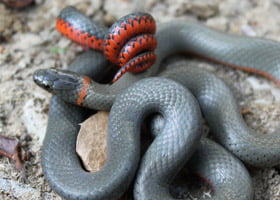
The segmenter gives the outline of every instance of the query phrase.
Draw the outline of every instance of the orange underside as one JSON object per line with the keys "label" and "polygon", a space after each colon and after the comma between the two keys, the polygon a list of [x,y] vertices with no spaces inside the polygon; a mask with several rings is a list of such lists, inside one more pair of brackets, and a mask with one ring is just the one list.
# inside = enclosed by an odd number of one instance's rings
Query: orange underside
{"label": "orange underside", "polygon": [[277,87],[280,87],[280,80],[279,80],[266,72],[262,71],[263,70],[256,69],[246,66],[240,66],[233,64],[228,63],[208,57],[204,55],[196,54],[198,53],[192,53],[194,54],[204,58],[220,64],[241,70],[247,72],[255,74],[260,75],[267,78],[275,83]]}
{"label": "orange underside", "polygon": [[[109,60],[114,63],[118,65],[118,54],[122,47],[125,40],[124,38],[130,37],[134,34],[133,31],[135,31],[139,33],[143,33],[142,28],[149,33],[155,33],[155,24],[151,21],[141,20],[139,24],[135,21],[132,21],[133,25],[127,24],[121,24],[121,26],[125,26],[127,28],[120,28],[119,35],[109,35],[109,39],[105,41],[106,45],[104,48],[102,39],[99,39],[95,36],[89,36],[88,33],[84,33],[80,30],[76,29],[62,19],[57,18],[56,29],[60,32],[67,37],[83,46],[87,46],[96,50],[102,51],[105,49],[104,53]],[[228,63],[196,53],[191,52],[191,54],[197,55],[197,56],[205,58],[214,62],[228,66],[251,73],[257,74],[267,78],[273,81],[280,88],[280,80],[265,72],[261,70],[248,67],[249,66],[240,66],[233,64]],[[129,68],[131,72],[139,72],[139,69],[133,71],[133,67],[130,66]],[[156,41],[151,41],[154,43],[152,46],[156,45]],[[127,71],[122,70],[121,75]],[[141,44],[137,44],[137,48]],[[110,38],[114,38],[114,40],[110,39]],[[134,50],[131,47],[130,50]],[[130,57],[129,55],[124,57]],[[122,63],[123,66],[126,63]]]}
{"label": "orange underside", "polygon": [[138,37],[135,37],[136,40],[129,42],[123,47],[119,56],[118,63],[121,67],[125,65],[130,60],[134,57],[138,55],[139,53],[147,51],[154,51],[156,47],[157,44],[156,39],[153,35],[149,34],[145,34]]}
{"label": "orange underside", "polygon": [[154,34],[156,29],[155,22],[152,20],[146,20],[146,18],[140,18],[140,16],[138,20],[138,18],[134,20],[129,21],[129,23],[121,23],[120,26],[115,28],[112,32],[108,34],[108,38],[105,42],[104,49],[104,53],[106,56],[108,60],[117,65],[118,65],[118,56],[125,43],[130,39],[138,35],[146,33],[149,34]]}
{"label": "orange underside", "polygon": [[56,25],[56,29],[64,35],[70,39],[74,41],[83,46],[87,46],[94,49],[99,51],[103,51],[103,40],[101,39],[99,39],[95,36],[89,36],[89,34],[76,29],[67,22],[66,23],[63,19],[57,18]]}

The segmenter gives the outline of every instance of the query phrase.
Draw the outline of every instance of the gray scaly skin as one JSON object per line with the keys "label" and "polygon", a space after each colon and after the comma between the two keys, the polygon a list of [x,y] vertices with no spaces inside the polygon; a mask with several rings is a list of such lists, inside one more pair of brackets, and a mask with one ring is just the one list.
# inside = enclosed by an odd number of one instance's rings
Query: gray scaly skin
{"label": "gray scaly skin", "polygon": [[[137,79],[150,76],[156,74],[159,70],[161,61],[169,55],[178,52],[184,52],[199,55],[221,63],[247,71],[260,74],[269,78],[276,82],[280,87],[280,65],[279,61],[280,47],[279,43],[271,40],[254,37],[255,38],[228,34],[208,28],[199,24],[184,22],[171,22],[160,25],[156,33],[157,44],[157,48],[155,52],[157,56],[157,61],[152,67],[139,75],[129,75],[122,81],[112,86],[115,90],[121,90],[129,85]],[[103,27],[99,26],[91,21],[92,20],[73,7],[69,6],[62,10],[59,17],[67,21],[78,30],[82,30],[90,35],[94,35],[98,38],[103,38],[106,32]]]}
{"label": "gray scaly skin", "polygon": [[251,181],[250,176],[248,172],[245,168],[243,164],[234,156],[217,143],[206,138],[202,138],[193,155],[186,165],[188,169],[206,179],[212,186],[215,194],[211,197],[205,198],[205,200],[242,200],[253,199],[253,190]]}
{"label": "gray scaly skin", "polygon": [[[213,196],[202,199],[211,200],[225,200],[234,199],[238,200],[253,199],[253,190],[250,175],[242,163],[234,156],[220,145],[208,138],[202,137],[194,153],[185,165],[183,169],[186,169],[196,174],[202,178],[209,184],[211,185],[214,192]],[[154,192],[142,192],[145,191],[150,191],[150,184],[153,180],[149,178],[150,174],[147,169],[150,164],[141,163],[141,167],[138,173],[135,185],[135,196],[138,195],[139,199],[150,199]],[[164,119],[159,115],[154,115],[149,124],[149,128],[153,137],[155,137],[161,132],[164,127]],[[165,199],[165,197],[157,198],[153,199]],[[150,172],[154,172],[152,168]],[[143,167],[146,170],[142,170]],[[174,188],[177,190],[180,188]]]}
{"label": "gray scaly skin", "polygon": [[[203,113],[211,129],[212,133],[221,144],[240,159],[250,165],[258,167],[270,167],[280,164],[280,141],[279,128],[272,134],[260,136],[257,137],[257,134],[247,126],[242,117],[234,97],[229,88],[219,79],[213,75],[197,68],[187,68],[183,67],[181,68],[172,70],[164,71],[160,76],[175,80],[190,89],[190,90],[198,100]],[[92,81],[89,88],[89,92],[82,105],[92,109],[109,110],[117,95],[106,86],[102,88],[102,84],[99,84]],[[75,85],[67,90],[61,90],[61,88],[52,87],[52,92],[58,95],[68,102],[75,103],[75,99],[78,99],[77,94],[82,84],[83,76],[79,76],[78,74],[71,74],[72,78],[76,80]],[[50,80],[56,79],[63,82],[64,75],[69,74],[63,71],[49,70],[47,71],[43,70],[36,73],[37,78],[42,77],[51,85],[53,85]]]}
{"label": "gray scaly skin", "polygon": [[[212,172],[218,169],[214,168],[209,172],[209,168],[205,168],[205,171],[201,170],[199,173],[211,180],[211,179],[215,180],[212,183],[215,190],[220,191],[224,191],[220,187],[226,188],[225,193],[219,193],[213,198],[222,199],[218,196],[225,196],[229,193],[228,200],[234,193],[237,197],[234,199],[240,199],[241,195],[245,199],[250,199],[252,195],[251,185],[250,178],[246,170],[242,164],[232,157],[229,153],[225,154],[222,151],[221,154],[213,155],[218,157],[212,160],[210,167],[214,165],[219,165],[223,174],[228,174],[228,176],[224,176],[224,179],[216,178],[221,175]],[[157,195],[159,199],[165,199],[163,198],[171,199],[170,194],[167,192],[166,187],[169,182],[166,182],[162,188],[159,187],[158,182],[162,183],[164,181],[156,181],[157,179],[152,178],[151,173],[156,177],[161,175],[166,167],[164,164],[162,167],[156,167],[153,163],[157,157],[155,153],[158,153],[160,155],[165,152],[170,152],[172,156],[175,153],[167,148],[169,146],[166,143],[167,147],[160,150],[156,147],[152,148],[154,150],[149,150],[145,156],[140,169],[135,190],[135,199],[149,199],[150,195],[153,194]],[[127,122],[126,120],[122,120],[121,116],[119,112],[124,113],[130,113],[128,118],[134,120],[142,115],[134,111],[125,111],[129,107],[129,103],[123,96],[118,99],[122,99],[125,106],[116,108],[113,110],[111,110],[111,114],[117,112],[114,118],[110,118],[109,124],[113,124],[112,127],[114,127],[114,131],[108,133],[110,139],[110,133],[117,132],[118,127],[125,127],[125,130],[130,130],[126,124],[130,124],[133,122]],[[72,183],[73,179],[72,173],[76,175],[77,172],[71,172],[70,174],[66,175],[62,173],[63,169],[67,166],[63,161],[62,165],[58,165],[59,162],[55,159],[56,160],[50,162],[46,162],[45,165],[49,167],[47,171],[58,172],[60,173],[52,176],[53,177],[63,177],[67,176]],[[134,156],[128,156],[122,152],[118,152],[118,154],[113,156],[108,152],[108,156],[112,157],[113,157],[115,162],[121,161],[124,164],[124,160],[129,160],[129,163],[137,163],[134,159],[139,155],[134,151]],[[117,152],[118,149],[123,148],[128,143],[130,143],[135,140],[138,141],[139,138],[135,137],[135,139],[126,136],[124,140],[130,140],[126,142],[122,140],[118,147],[112,147],[112,152]],[[135,87],[137,86],[141,88],[141,92],[146,91],[144,94],[149,95],[158,91],[153,87],[155,83],[150,83],[150,85],[146,86],[144,91],[141,85],[139,86],[136,82]],[[132,101],[135,101],[142,105],[145,104],[143,100],[141,101],[143,93],[137,91],[133,94],[137,94],[137,97],[131,97]],[[75,190],[74,191],[67,188],[63,187],[63,189],[68,191],[73,199],[77,198],[76,194],[81,198],[83,196]],[[203,73],[205,77],[209,76],[214,79],[209,83],[217,81],[216,77],[208,73],[198,69],[193,69],[194,72],[199,71],[197,72]],[[108,188],[103,185],[108,185],[108,180],[105,179],[99,180],[98,186],[104,186],[103,191],[108,192]],[[118,171],[118,174],[127,174],[122,176],[121,180],[127,182],[129,181],[123,177],[133,177],[133,175],[129,175],[126,168],[122,173]],[[102,172],[109,174],[116,173],[113,169],[106,167],[108,168],[102,168]],[[88,180],[89,176],[85,179],[83,179],[87,185],[93,186],[98,183]],[[69,80],[74,80],[76,76],[77,80],[83,76],[81,76],[74,74],[68,74],[68,76],[73,75],[72,79],[66,78],[67,83],[69,83]],[[49,157],[54,155],[58,156],[54,152],[50,152],[46,151],[45,157]],[[176,145],[180,139],[173,144],[176,146],[170,146],[171,149],[179,150],[179,147]],[[56,144],[56,148],[52,145],[51,149],[64,148],[61,144]],[[85,188],[82,191],[85,196],[90,197],[90,196]],[[175,175],[167,173],[170,175],[164,179],[166,180],[171,181],[171,177]],[[57,183],[61,182],[61,180],[52,180],[51,183],[56,185]],[[158,97],[162,99],[162,91],[163,90],[159,89]],[[175,127],[181,127],[181,123],[179,120],[178,125],[173,123],[172,126]],[[35,76],[39,76],[41,77],[44,71],[39,71]],[[113,137],[112,141],[119,141],[119,136]],[[98,174],[92,174],[91,179],[95,180],[95,176],[100,177]],[[222,162],[221,157],[227,157],[226,162]],[[44,80],[48,80],[48,76],[45,74],[43,74]],[[181,154],[179,154],[185,158],[188,158],[184,156],[184,151],[180,150]],[[56,79],[63,82],[63,79],[59,79],[62,77],[65,77],[64,73],[62,76]],[[56,126],[49,122],[49,126],[53,127],[60,126],[57,124]],[[170,166],[175,166],[175,162],[166,162],[172,165]],[[105,199],[109,199],[112,197],[106,196],[101,197]],[[194,122],[188,118],[187,117],[188,123]],[[239,191],[244,191],[244,193],[236,193],[236,188],[238,192]],[[230,168],[229,167],[233,163],[237,163]],[[106,166],[115,166],[110,163]],[[180,160],[176,155],[171,158],[177,158]],[[50,80],[56,80],[51,76]],[[248,188],[248,190],[240,190],[244,188]],[[55,73],[55,75],[60,75],[60,71],[59,73]],[[127,167],[131,166],[125,162]],[[177,72],[183,75],[182,71]],[[200,158],[207,160],[208,159],[203,157]],[[67,182],[62,180],[63,183],[66,184]],[[158,193],[154,193],[153,191],[159,191]],[[147,88],[149,88],[152,90],[147,91]],[[167,139],[174,138],[172,137],[167,137]],[[186,72],[188,70],[180,69]],[[51,75],[54,75],[51,69]],[[153,95],[153,98],[156,98],[156,95]],[[111,147],[110,142],[109,142],[108,146]],[[146,95],[143,99],[147,99]],[[130,133],[134,133],[131,129]],[[127,150],[127,152],[131,152],[131,150]],[[67,165],[71,165],[70,161]],[[61,191],[57,190],[61,195]],[[121,189],[117,191],[121,193]],[[187,150],[187,145],[184,150]],[[228,164],[228,161],[230,161],[231,164]],[[162,152],[163,149],[167,151]],[[69,191],[73,191],[75,195],[71,192]],[[129,96],[130,94],[124,93]],[[111,195],[112,191],[109,190]],[[58,91],[53,93],[59,93]],[[49,144],[51,142],[45,142]],[[192,151],[196,148],[194,148],[190,151]],[[225,167],[221,166],[225,164]],[[57,85],[55,84],[49,84],[52,85]],[[190,72],[190,77],[192,74]],[[159,141],[161,143],[164,141]],[[120,157],[121,155],[126,155]],[[78,184],[81,184],[79,181]],[[219,183],[223,182],[224,184]],[[175,98],[173,94],[172,96]],[[160,140],[161,138],[157,138]],[[238,175],[242,174],[242,176]],[[86,186],[82,184],[84,187]],[[232,191],[231,193],[228,191]],[[153,186],[152,188],[151,183]],[[165,73],[168,74],[168,72]],[[73,92],[70,93],[73,94]],[[57,139],[54,140],[57,141]],[[224,181],[227,180],[227,182]]]}
{"label": "gray scaly skin", "polygon": [[[164,79],[154,78],[138,82],[119,97],[111,110],[108,135],[108,160],[105,166],[98,172],[90,175],[81,169],[75,152],[75,139],[78,129],[77,124],[86,117],[82,115],[85,111],[75,109],[82,109],[65,103],[56,97],[52,101],[49,116],[49,123],[43,151],[43,166],[46,177],[56,191],[68,199],[115,199],[124,192],[135,173],[139,157],[139,140],[140,122],[148,113],[161,112],[162,116],[166,116],[163,132],[157,137],[151,147],[145,155],[142,162],[135,188],[135,199],[150,199],[152,194],[155,199],[172,199],[168,191],[168,184],[183,165],[194,150],[201,133],[201,128],[199,111],[192,96],[175,83]],[[218,153],[200,156],[204,160],[210,162],[208,167],[218,164],[224,176],[214,173],[216,168],[209,171],[209,167],[198,172],[211,181],[216,191],[226,191],[217,193],[213,198],[222,199],[227,196],[230,200],[236,194],[236,199],[251,199],[252,193],[250,178],[244,166],[227,152],[223,151]],[[188,101],[178,97],[186,92]],[[75,79],[67,77],[67,81]],[[227,158],[225,163],[222,158]],[[184,110],[191,112],[186,114]],[[195,153],[196,157],[201,153]],[[190,135],[188,130],[192,130]],[[170,161],[166,162],[168,157]]]}
{"label": "gray scaly skin", "polygon": [[[116,99],[111,110],[108,131],[109,136],[108,141],[108,157],[113,159],[112,163],[120,162],[128,169],[131,164],[138,166],[134,159],[139,158],[140,125],[147,115],[154,113],[159,113],[165,119],[165,125],[161,132],[154,140],[140,162],[145,166],[145,169],[139,171],[138,174],[142,174],[149,175],[150,184],[148,187],[150,191],[142,189],[136,191],[140,192],[135,195],[135,199],[149,199],[140,197],[145,193],[147,195],[155,194],[156,199],[173,199],[169,193],[168,185],[170,181],[184,165],[193,152],[201,135],[201,125],[200,112],[198,106],[190,93],[184,90],[183,87],[172,81],[160,78],[148,78],[140,81],[130,87]],[[121,171],[125,174],[128,172]],[[143,185],[139,184],[140,188]]]}
{"label": "gray scaly skin", "polygon": [[[139,151],[140,147],[139,143],[140,129],[141,122],[145,116],[152,112],[161,112],[166,118],[170,127],[165,129],[162,134],[162,138],[168,143],[181,139],[181,148],[177,147],[177,152],[170,152],[170,160],[175,155],[181,156],[176,165],[165,166],[166,174],[177,172],[191,154],[200,137],[201,133],[200,114],[198,106],[192,95],[186,91],[183,87],[173,82],[166,80],[147,80],[132,87],[128,92],[123,94],[112,109],[109,122],[108,153],[108,158],[105,166],[98,172],[89,176],[87,172],[83,171],[75,154],[75,139],[78,129],[77,125],[84,117],[82,109],[65,103],[56,97],[53,97],[49,115],[49,124],[43,150],[43,166],[46,178],[52,183],[55,190],[65,197],[71,199],[116,199],[126,190],[134,175],[139,158]],[[159,143],[155,141],[153,145],[155,148],[164,148],[169,147],[164,145],[160,147],[162,140],[158,139]],[[179,121],[184,121],[186,126],[172,126]],[[68,83],[73,80],[70,76],[64,77]],[[139,99],[141,96],[142,102],[134,101],[135,98]],[[166,137],[170,134],[178,137]],[[70,153],[74,156],[68,158]],[[153,87],[149,87],[152,82]],[[192,123],[187,122],[189,119]],[[67,140],[71,138],[71,142]]]}
{"label": "gray scaly skin", "polygon": [[280,127],[277,128],[274,133],[265,135],[256,134],[255,131],[249,128],[244,121],[239,108],[233,95],[229,88],[219,79],[214,75],[202,70],[191,68],[180,67],[180,68],[163,72],[160,76],[166,77],[174,80],[185,86],[191,91],[198,101],[203,114],[210,128],[212,134],[218,142],[244,162],[252,166],[259,167],[272,167],[280,164]]}
{"label": "gray scaly skin", "polygon": [[[162,60],[171,53],[185,51],[201,55],[205,57],[235,66],[249,67],[255,71],[262,70],[261,74],[270,74],[269,78],[273,78],[275,82],[279,84],[280,76],[279,61],[278,56],[280,52],[280,47],[279,43],[273,41],[256,38],[250,38],[225,34],[196,24],[180,23],[164,24],[157,32],[158,47],[156,51],[158,59],[153,67],[139,75],[125,74],[121,79],[111,86],[99,84],[92,82],[91,86],[93,90],[87,95],[83,104],[85,106],[97,106],[92,108],[97,109],[105,106],[108,110],[111,106],[108,102],[113,102],[117,95],[130,85],[138,80],[151,75],[155,75],[159,71],[159,67]],[[205,74],[198,72],[199,76],[193,75],[193,79],[197,79],[200,85],[204,80],[207,84],[199,87],[202,92],[194,87],[195,83],[191,83],[195,94],[202,105],[202,110],[205,116],[209,113],[209,124],[214,123],[210,126],[214,133],[214,136],[227,148],[233,151],[238,156],[246,162],[252,165],[265,166],[272,166],[279,163],[279,144],[279,137],[269,136],[263,141],[259,142],[253,136],[252,131],[248,129],[240,116],[238,108],[234,102],[232,94],[228,94],[229,90],[221,81],[211,82]],[[55,153],[52,149],[58,144],[64,146],[74,142],[74,136],[68,140],[65,140],[66,136],[59,136],[63,141],[59,142],[54,133],[49,134],[51,131],[58,132],[53,130],[56,123],[49,123],[47,135],[44,145],[45,150],[43,156],[43,163],[44,171],[50,183],[53,184],[54,189],[65,197],[78,198],[86,198],[92,195],[89,189],[82,184],[84,179],[87,186],[90,182],[88,175],[80,175],[76,156],[73,151],[67,154],[63,153],[59,158],[70,157],[67,161],[62,163],[62,167],[66,163],[76,163],[74,168],[70,167],[63,171],[69,172],[69,177],[65,174],[61,177],[62,170],[51,167],[51,164],[60,162],[55,158],[52,159],[51,153]],[[36,82],[43,87],[51,87],[47,83],[57,75],[58,78],[65,77],[65,73],[54,71],[39,71],[34,76]],[[63,93],[51,88],[48,88],[68,102],[73,102],[75,92],[79,87],[80,82],[75,80],[75,84],[69,82],[71,78],[67,80],[66,89]],[[217,95],[223,95],[224,102],[230,102],[231,108],[226,107],[226,109],[220,108],[220,97]],[[217,125],[219,120],[225,119],[229,119],[225,124]],[[218,107],[218,113],[220,117],[216,117],[212,109]],[[223,110],[230,110],[229,115],[222,114]],[[94,103],[95,99],[99,99],[102,104]],[[245,152],[239,151],[237,147],[244,148]],[[60,84],[58,89],[63,89],[64,84]],[[218,132],[222,127],[225,132]],[[238,133],[239,130],[244,131],[242,134]],[[170,78],[167,73],[163,76]],[[185,84],[183,79],[178,81]],[[76,186],[75,180],[80,186]],[[76,83],[78,88],[73,87]],[[215,89],[221,90],[217,93]],[[70,93],[70,97],[65,95]],[[259,148],[261,152],[256,152]],[[55,173],[60,178],[55,177]],[[233,127],[242,127],[237,129]],[[171,72],[169,76],[173,76]],[[210,111],[206,111],[209,107]],[[53,118],[50,122],[54,122]],[[269,146],[274,147],[268,149]],[[101,187],[103,192],[104,187]]]}
{"label": "gray scaly skin", "polygon": [[[87,199],[88,194],[91,190],[91,187],[86,180],[89,179],[89,173],[83,170],[79,158],[76,153],[76,138],[80,127],[79,124],[85,120],[89,115],[89,113],[86,109],[67,103],[60,98],[54,95],[51,100],[48,114],[49,116],[47,130],[42,149],[42,166],[45,177],[55,191],[56,191],[62,196],[67,199],[72,199],[78,196],[81,199]],[[104,55],[100,53],[92,51],[87,51],[75,59],[75,61],[69,66],[69,70],[79,72],[82,74],[91,74],[91,77],[96,80],[100,80],[106,72],[103,67],[109,64],[104,57]],[[73,195],[73,193],[77,193],[77,195]],[[85,189],[88,192],[84,192]]]}

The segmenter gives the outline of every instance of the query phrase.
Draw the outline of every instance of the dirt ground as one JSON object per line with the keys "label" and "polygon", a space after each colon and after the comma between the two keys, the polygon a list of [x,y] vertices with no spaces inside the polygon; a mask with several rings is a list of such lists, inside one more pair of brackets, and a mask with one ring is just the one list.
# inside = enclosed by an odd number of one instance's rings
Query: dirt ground
{"label": "dirt ground", "polygon": [[[58,0],[36,0],[34,4],[25,9],[19,10],[11,9],[0,3],[0,130],[0,134],[15,138],[20,141],[22,148],[31,155],[29,160],[24,162],[25,175],[17,171],[12,163],[6,158],[0,156],[0,199],[62,199],[54,193],[45,181],[40,164],[41,147],[45,132],[50,94],[42,90],[33,83],[32,74],[37,69],[54,67],[59,68],[65,68],[83,49],[60,35],[55,29],[55,19],[61,9],[68,5],[73,5],[95,20],[108,24],[126,14],[139,10],[143,10],[151,13],[159,24],[167,21],[176,20],[198,21],[203,24],[230,33],[268,38],[280,41],[280,0],[274,0],[261,1],[255,0],[236,1],[232,0],[144,0],[140,1],[134,0],[92,0],[78,1],[70,0],[66,1]],[[206,69],[218,75],[232,88],[239,102],[241,109],[247,113],[244,117],[248,124],[262,134],[274,132],[280,119],[280,90],[272,82],[261,77],[234,70],[199,59],[189,59],[189,63]],[[249,168],[254,184],[255,200],[280,200],[280,173],[276,168],[260,169]]]}

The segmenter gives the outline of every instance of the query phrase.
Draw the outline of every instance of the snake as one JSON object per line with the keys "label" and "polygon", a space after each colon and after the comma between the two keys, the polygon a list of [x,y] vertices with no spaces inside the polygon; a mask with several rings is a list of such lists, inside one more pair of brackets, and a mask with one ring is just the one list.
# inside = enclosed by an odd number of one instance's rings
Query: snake
{"label": "snake", "polygon": [[154,35],[156,28],[155,22],[152,16],[147,13],[142,13],[140,12],[131,14],[123,17],[111,26],[107,32],[101,27],[95,24],[87,17],[72,6],[68,6],[62,10],[57,18],[56,27],[58,31],[72,40],[80,44],[94,49],[99,51],[103,51],[106,58],[114,64],[120,67],[120,69],[116,74],[112,81],[114,84],[122,75],[128,71],[131,72],[138,72],[143,71],[153,65],[156,59],[156,55],[153,52],[157,44]]}
{"label": "snake", "polygon": [[[95,109],[112,110],[119,115],[110,114],[109,128],[122,114],[115,109],[120,104],[125,108],[132,109],[128,119],[119,121],[121,125],[112,126],[112,134],[117,134],[122,127],[129,129],[136,126],[130,120],[137,121],[139,127],[139,121],[142,116],[121,99],[129,99],[132,104],[138,103],[145,107],[139,100],[142,94],[145,98],[140,100],[144,101],[153,95],[151,102],[155,101],[157,95],[159,99],[166,98],[161,94],[167,94],[170,89],[162,93],[163,84],[159,89],[155,89],[159,83],[168,81],[167,85],[180,84],[190,89],[198,101],[203,114],[208,122],[212,134],[219,143],[244,162],[249,165],[260,167],[267,167],[279,164],[280,149],[279,144],[279,127],[274,133],[260,138],[249,128],[243,120],[233,94],[223,82],[212,74],[196,68],[185,69],[185,67],[158,73],[161,78],[144,79],[156,75],[160,70],[160,64],[165,57],[176,52],[190,52],[233,67],[260,74],[270,79],[279,85],[280,79],[279,63],[277,56],[280,52],[280,44],[271,40],[226,34],[198,24],[183,22],[174,22],[161,25],[156,34],[157,46],[155,53],[157,59],[152,67],[139,74],[124,73],[114,84],[101,84],[84,75],[73,72],[52,69],[36,71],[34,75],[34,81],[40,86],[54,94],[51,104],[47,132],[43,147],[42,163],[45,176],[56,192],[69,199],[116,199],[124,190],[124,185],[132,180],[127,181],[123,184],[119,184],[114,188],[109,186],[119,181],[115,176],[121,176],[130,179],[133,175],[128,177],[127,173],[133,173],[121,164],[113,169],[109,167],[103,168],[96,174],[89,175],[83,171],[74,150],[76,134],[79,129],[77,125],[86,113],[83,109],[64,102],[72,103]],[[153,173],[153,169],[166,173],[154,163],[156,159],[155,154],[165,156],[171,155],[167,148],[154,147],[149,150],[142,160],[136,180],[136,186],[134,195],[136,199],[171,199],[166,186],[170,177],[171,172],[164,175],[167,180],[162,179]],[[242,172],[246,180],[236,182],[222,190],[230,194],[235,188],[246,188],[246,197],[228,198],[215,198],[219,199],[252,199],[250,179],[248,173],[233,167],[232,171],[238,174]],[[134,138],[109,137],[108,141],[110,150],[110,143],[119,143],[119,147],[110,152],[126,150],[127,145],[137,139],[139,135]],[[179,121],[164,125],[164,130],[186,125]],[[107,176],[100,178],[99,173],[104,173],[104,170],[108,170],[106,174],[112,174],[111,181],[104,182]],[[132,149],[129,153],[136,155],[126,157],[124,161],[133,160],[137,157],[137,150]],[[173,167],[172,162],[163,161],[158,165],[165,166],[175,173],[169,166]],[[213,164],[213,170],[224,169],[219,167],[222,161]],[[165,134],[159,134],[153,144],[157,142]],[[111,157],[113,161],[118,161],[122,154],[116,157]],[[154,176],[158,179],[156,184],[150,179]],[[187,122],[187,124],[199,122],[197,117],[196,120]],[[56,108],[57,103],[63,104],[62,108]],[[114,173],[120,168],[124,173]],[[143,92],[143,86],[150,92]],[[210,174],[209,168],[203,171]],[[79,66],[84,66],[81,59]],[[172,150],[177,150],[176,144]],[[212,185],[217,179],[213,178]],[[154,110],[152,106],[147,110]],[[135,90],[141,93],[136,95]],[[237,166],[243,166],[240,162]],[[157,107],[158,103],[152,104]],[[203,158],[197,160],[208,160]],[[228,153],[226,157],[230,157]]]}

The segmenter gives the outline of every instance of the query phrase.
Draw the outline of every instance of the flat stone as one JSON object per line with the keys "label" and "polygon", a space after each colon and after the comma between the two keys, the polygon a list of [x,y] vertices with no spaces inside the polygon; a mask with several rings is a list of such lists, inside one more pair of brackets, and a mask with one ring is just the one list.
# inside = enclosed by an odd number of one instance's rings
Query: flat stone
{"label": "flat stone", "polygon": [[106,155],[107,149],[106,145],[107,127],[109,115],[108,112],[101,111],[96,114],[92,116],[85,121],[81,124],[81,128],[77,138],[76,150],[78,154],[83,162],[84,166],[88,171],[93,172],[98,171],[104,164],[106,160]]}

